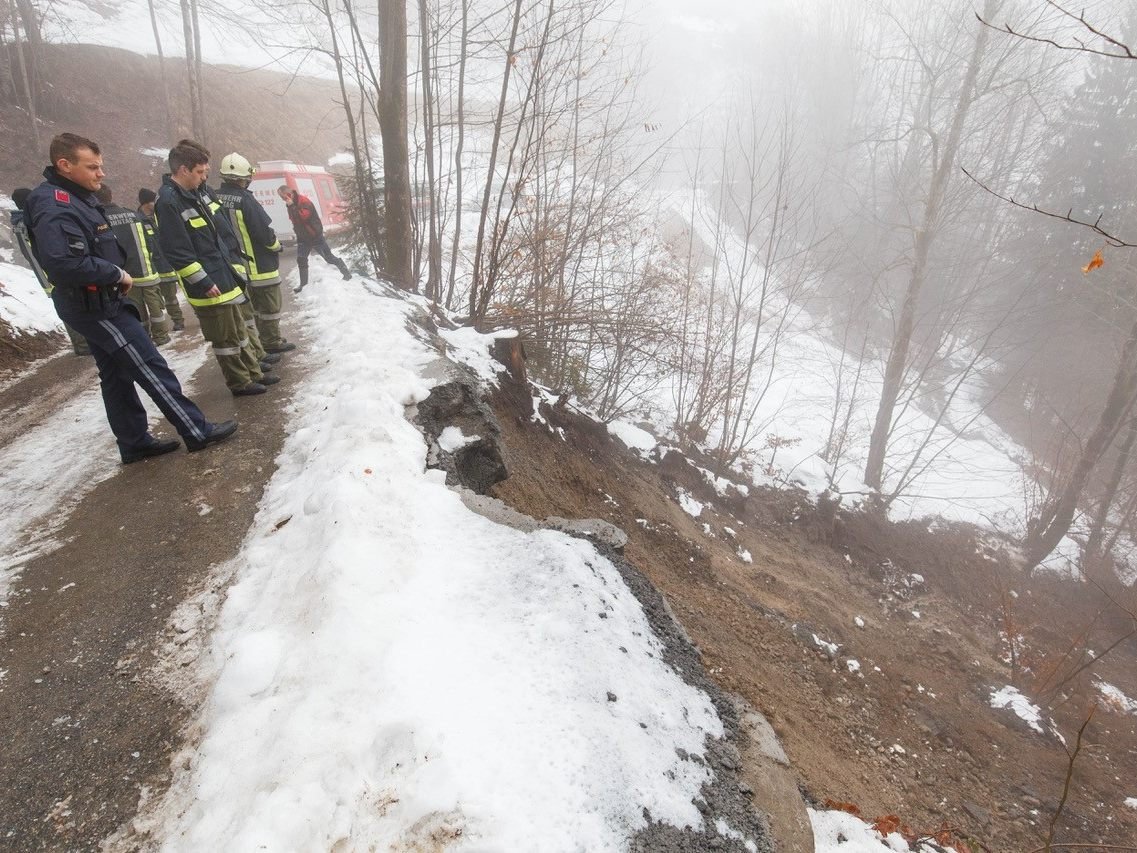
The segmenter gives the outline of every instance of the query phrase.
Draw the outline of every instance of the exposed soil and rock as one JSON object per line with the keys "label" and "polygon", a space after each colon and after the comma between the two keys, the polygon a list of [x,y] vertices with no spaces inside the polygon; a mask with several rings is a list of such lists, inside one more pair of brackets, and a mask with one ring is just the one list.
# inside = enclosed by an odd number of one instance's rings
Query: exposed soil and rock
{"label": "exposed soil and rock", "polygon": [[[1016,679],[1005,660],[1005,627],[1012,625],[1032,669],[1017,674],[1024,693],[1054,671],[1053,684],[1074,668],[1067,654],[1081,636],[1099,653],[1132,628],[1132,620],[1086,585],[1043,575],[1028,578],[1015,568],[1012,549],[976,530],[917,522],[894,524],[812,503],[801,493],[755,489],[718,494],[699,470],[674,452],[653,461],[641,459],[598,424],[564,406],[541,406],[541,419],[533,419],[530,390],[505,383],[494,399],[512,474],[490,492],[517,511],[539,518],[555,515],[608,520],[628,533],[627,556],[660,591],[697,647],[716,684],[764,712],[781,740],[806,793],[818,805],[828,800],[858,806],[868,819],[895,814],[915,831],[948,829],[975,849],[1028,850],[1040,846],[1061,794],[1068,758],[1054,734],[1035,732],[1010,712],[989,707],[990,692]],[[1137,780],[1137,716],[1103,705],[1089,728],[1057,835],[1063,841],[1125,844],[1137,836],[1137,812],[1122,805]],[[1047,713],[1071,746],[1101,679],[1137,696],[1137,646],[1131,638],[1053,695]],[[697,519],[684,512],[675,498],[680,488],[706,506]]]}

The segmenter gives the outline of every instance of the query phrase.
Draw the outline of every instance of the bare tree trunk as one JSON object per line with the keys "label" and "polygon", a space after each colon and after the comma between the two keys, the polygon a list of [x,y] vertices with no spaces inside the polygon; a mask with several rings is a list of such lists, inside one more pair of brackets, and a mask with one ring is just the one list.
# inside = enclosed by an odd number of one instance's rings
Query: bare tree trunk
{"label": "bare tree trunk", "polygon": [[[864,478],[866,484],[879,492],[882,486],[884,465],[896,406],[901,390],[915,326],[919,297],[925,281],[931,248],[936,241],[944,199],[953,172],[963,132],[975,95],[978,78],[989,36],[989,28],[979,25],[946,140],[933,174],[921,221],[916,231],[912,270],[885,371],[882,391],[871,437]],[[985,0],[984,15],[990,20],[997,12],[1000,0]]]}
{"label": "bare tree trunk", "polygon": [[446,309],[451,309],[456,280],[456,269],[460,248],[463,205],[463,166],[462,161],[465,139],[464,91],[469,37],[469,0],[462,0],[462,27],[460,47],[457,96],[457,136],[454,154],[455,180],[455,219],[448,287],[445,302]]}
{"label": "bare tree trunk", "polygon": [[191,130],[194,138],[204,144],[204,124],[201,106],[200,78],[197,74],[196,50],[199,42],[195,30],[196,5],[193,0],[179,0],[182,16],[191,112]]}
{"label": "bare tree trunk", "polygon": [[173,125],[170,106],[171,102],[168,79],[154,0],[147,0],[148,7],[158,59],[163,93],[163,101],[165,121],[165,129],[167,136],[172,141],[176,135]]}
{"label": "bare tree trunk", "polygon": [[419,0],[421,75],[422,82],[426,169],[429,204],[428,217],[427,276],[426,297],[438,301],[441,289],[441,242],[438,219],[440,201],[436,183],[434,156],[434,101],[432,89],[430,18],[427,0]]}
{"label": "bare tree trunk", "polygon": [[[335,66],[351,145],[356,186],[356,201],[358,213],[361,220],[364,243],[374,264],[376,257],[376,247],[379,241],[379,236],[373,226],[374,218],[371,201],[370,182],[364,167],[365,153],[362,149],[351,99],[348,94],[344,72],[343,57],[340,48],[335,19],[329,0],[321,0],[320,10],[324,14],[331,40],[333,59]],[[347,9],[349,16],[351,11]]]}
{"label": "bare tree trunk", "polygon": [[491,195],[495,176],[497,158],[503,127],[504,114],[507,101],[509,81],[515,61],[515,49],[522,11],[522,0],[515,0],[510,38],[506,54],[497,112],[495,119],[486,182],[483,193],[475,251],[474,266],[469,295],[469,313],[474,322],[478,323],[477,312],[481,294],[482,278],[483,248]]}
{"label": "bare tree trunk", "polygon": [[192,18],[194,37],[194,74],[196,78],[198,97],[198,108],[200,119],[200,135],[198,139],[202,144],[206,144],[207,134],[207,126],[205,117],[204,96],[205,91],[203,75],[203,63],[201,42],[200,11],[200,0],[190,0],[192,12]]}
{"label": "bare tree trunk", "polygon": [[1099,502],[1088,537],[1083,560],[1083,570],[1088,574],[1105,555],[1102,548],[1105,528],[1108,522],[1110,511],[1115,501],[1137,437],[1137,418],[1131,418],[1109,480]]}
{"label": "bare tree trunk", "polygon": [[[18,10],[16,4],[17,0],[13,0],[12,7],[12,25],[16,50],[24,91],[30,126],[30,134],[34,146],[38,151],[39,145],[39,126],[36,105],[36,84],[34,79],[33,58],[27,55],[31,52],[32,30],[27,30],[27,20],[22,18],[25,28],[25,39],[21,39],[17,23]],[[38,40],[38,24],[34,31]]]}
{"label": "bare tree trunk", "polygon": [[407,23],[405,0],[379,0],[380,53],[380,104],[379,117],[384,151],[385,255],[387,274],[396,286],[405,290],[414,290],[413,271],[412,207],[407,122]]}
{"label": "bare tree trunk", "polygon": [[1109,394],[1095,429],[1083,447],[1073,471],[1058,495],[1031,525],[1023,545],[1027,569],[1033,568],[1049,555],[1068,532],[1087,481],[1120,430],[1137,397],[1137,323],[1135,323],[1124,346]]}

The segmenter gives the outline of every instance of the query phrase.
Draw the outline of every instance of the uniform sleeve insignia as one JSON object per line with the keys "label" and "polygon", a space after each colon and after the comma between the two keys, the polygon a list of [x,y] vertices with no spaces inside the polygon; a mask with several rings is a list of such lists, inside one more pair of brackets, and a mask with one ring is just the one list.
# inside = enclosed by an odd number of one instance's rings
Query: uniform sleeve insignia
{"label": "uniform sleeve insignia", "polygon": [[68,192],[61,189],[56,189],[54,193],[55,201],[66,204],[70,204],[71,198]]}

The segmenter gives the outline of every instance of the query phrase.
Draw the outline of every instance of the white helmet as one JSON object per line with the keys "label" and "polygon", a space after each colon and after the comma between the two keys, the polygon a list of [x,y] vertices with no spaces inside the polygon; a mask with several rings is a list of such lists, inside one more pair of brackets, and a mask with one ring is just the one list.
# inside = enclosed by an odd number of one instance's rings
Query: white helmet
{"label": "white helmet", "polygon": [[220,173],[222,176],[242,178],[251,178],[256,170],[247,159],[238,153],[234,152],[225,156],[221,162]]}

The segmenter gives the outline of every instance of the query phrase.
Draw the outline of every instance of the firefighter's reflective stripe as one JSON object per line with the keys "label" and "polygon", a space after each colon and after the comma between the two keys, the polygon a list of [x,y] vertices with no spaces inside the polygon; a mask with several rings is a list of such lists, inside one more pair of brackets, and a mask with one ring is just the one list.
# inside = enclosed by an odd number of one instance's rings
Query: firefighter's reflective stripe
{"label": "firefighter's reflective stripe", "polygon": [[183,281],[182,290],[188,302],[193,306],[201,307],[215,305],[223,304],[237,300],[244,295],[242,291],[239,287],[214,297],[202,297],[200,298],[192,296],[186,288]]}
{"label": "firefighter's reflective stripe", "polygon": [[255,318],[265,321],[279,320],[283,318],[283,313],[275,313],[271,314],[261,313],[257,313]]}
{"label": "firefighter's reflective stripe", "polygon": [[131,232],[136,246],[143,274],[133,279],[135,285],[144,286],[158,282],[159,276],[154,267],[147,243],[144,224],[140,221],[132,224]]}
{"label": "firefighter's reflective stripe", "polygon": [[208,277],[201,263],[196,261],[182,268],[175,271],[177,275],[184,284],[196,284],[204,280]]}
{"label": "firefighter's reflective stripe", "polygon": [[227,303],[244,296],[240,287],[236,287],[231,290],[212,297],[196,297],[191,294],[187,286],[196,284],[209,278],[199,262],[195,262],[176,271],[182,285],[182,290],[188,301],[193,306],[207,306]]}
{"label": "firefighter's reflective stripe", "polygon": [[188,220],[190,226],[196,228],[201,228],[206,227],[207,221],[203,218],[199,217],[195,217]]}
{"label": "firefighter's reflective stripe", "polygon": [[[237,208],[232,210],[234,225],[242,245],[242,249],[246,257],[245,266],[239,271],[248,278],[250,286],[264,286],[280,282],[279,271],[260,272],[256,262],[256,252],[253,240],[245,222],[244,212]],[[280,251],[281,247],[278,239],[272,246],[266,248],[270,251]]]}
{"label": "firefighter's reflective stripe", "polygon": [[242,346],[230,347],[218,347],[214,346],[213,349],[214,354],[218,356],[231,356],[240,355],[242,350]]}

